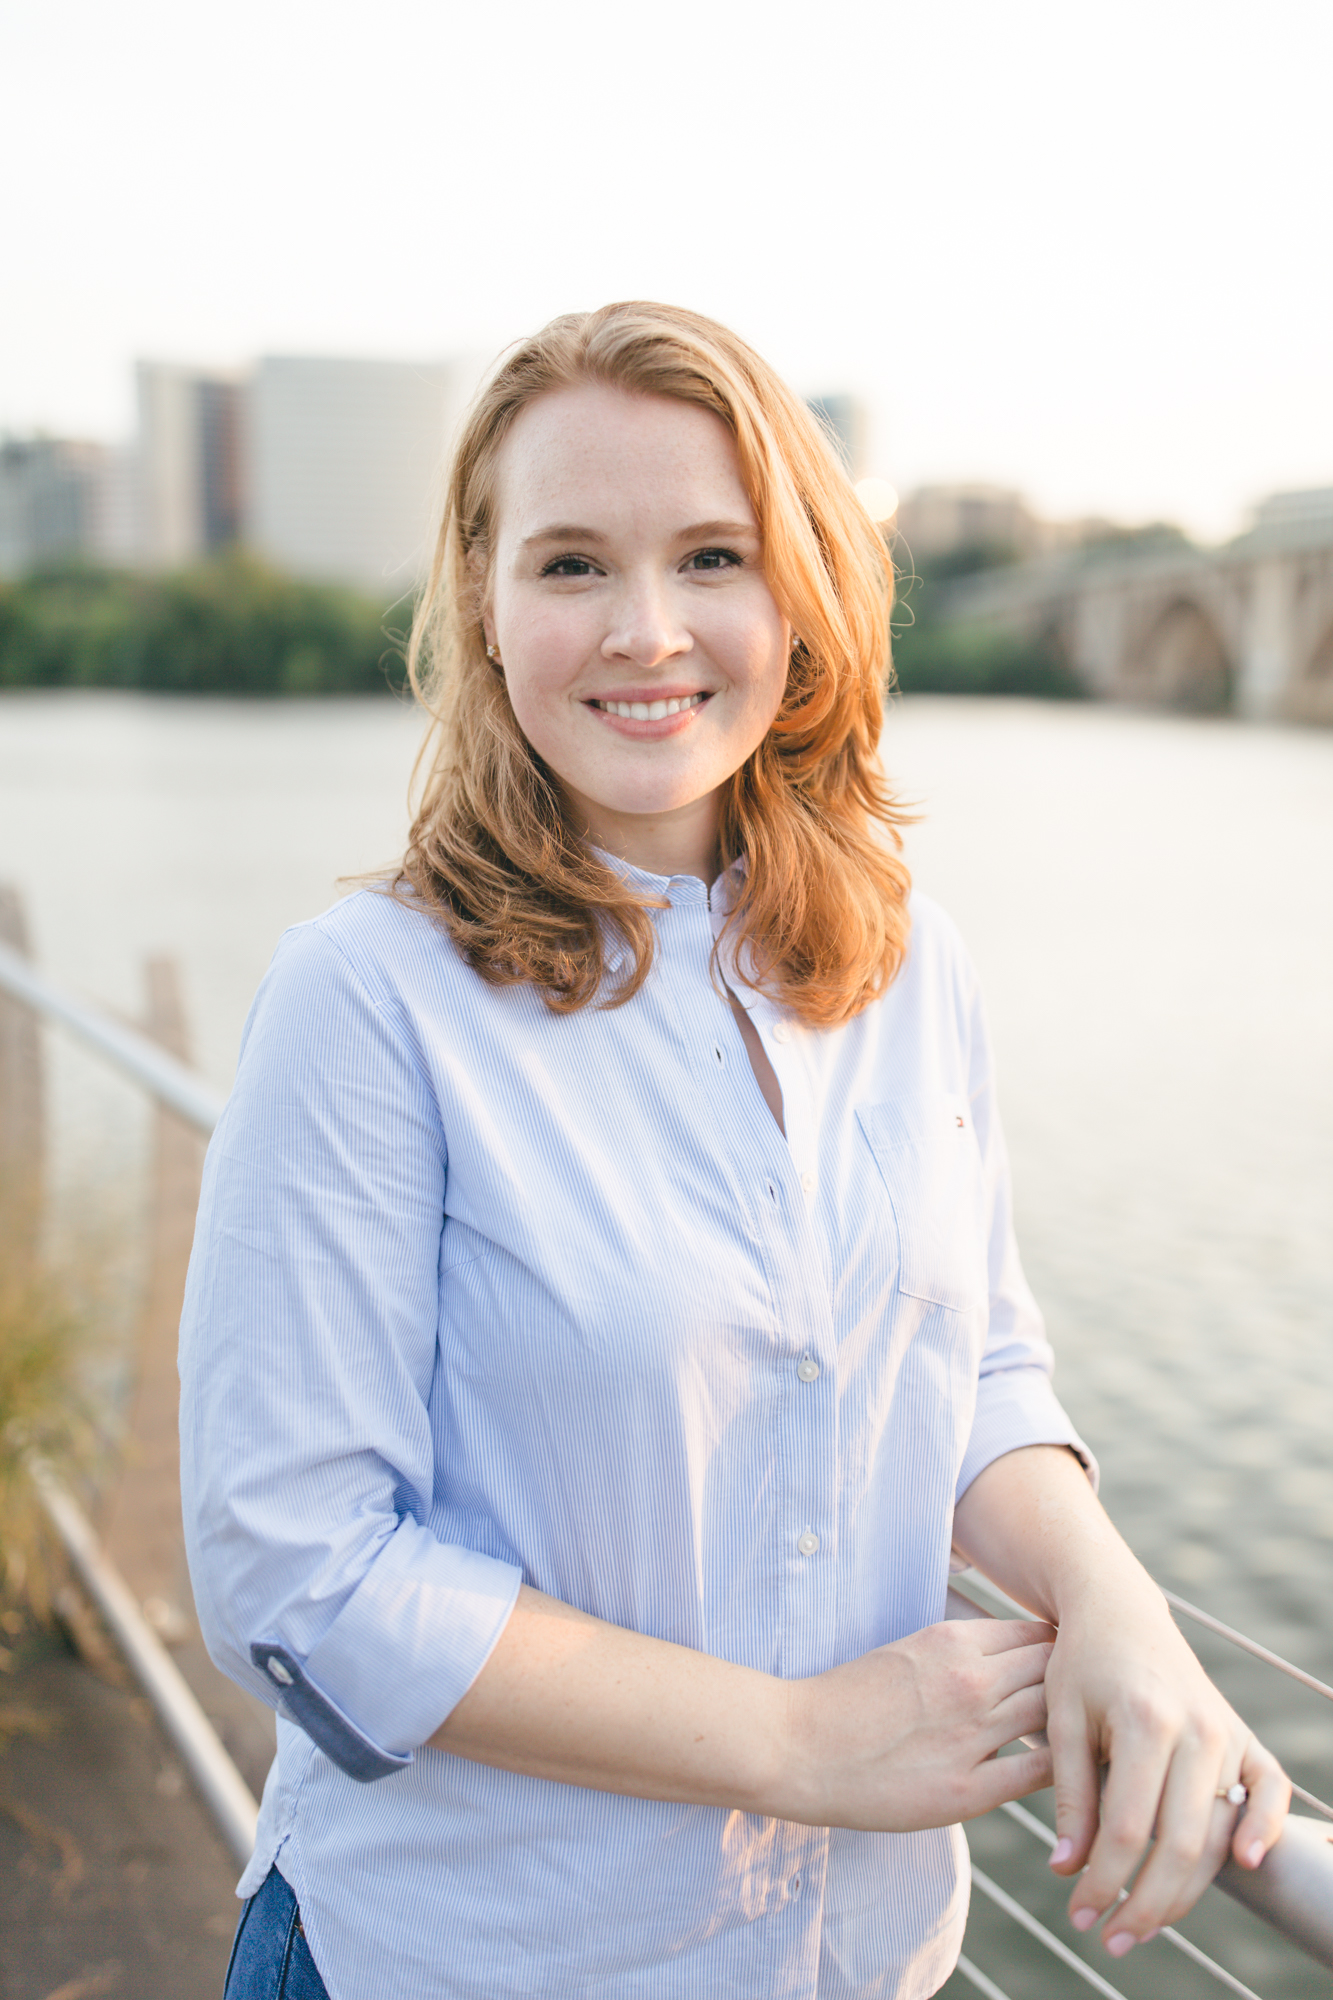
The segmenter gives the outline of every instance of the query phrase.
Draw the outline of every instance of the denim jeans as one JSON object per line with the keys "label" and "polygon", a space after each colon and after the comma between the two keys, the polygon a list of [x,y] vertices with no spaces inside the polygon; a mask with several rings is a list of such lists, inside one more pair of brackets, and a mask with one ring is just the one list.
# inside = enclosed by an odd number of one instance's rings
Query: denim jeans
{"label": "denim jeans", "polygon": [[329,2000],[306,1941],[295,1896],[275,1866],[257,1892],[243,1906],[226,1979],[223,2000]]}

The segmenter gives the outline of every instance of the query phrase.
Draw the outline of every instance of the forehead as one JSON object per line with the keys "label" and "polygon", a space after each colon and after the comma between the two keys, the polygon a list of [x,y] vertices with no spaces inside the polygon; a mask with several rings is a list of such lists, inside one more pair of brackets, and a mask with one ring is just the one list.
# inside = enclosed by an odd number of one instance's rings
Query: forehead
{"label": "forehead", "polygon": [[520,412],[502,446],[498,463],[498,528],[501,535],[529,533],[539,517],[593,523],[593,517],[669,515],[681,509],[690,522],[712,518],[753,519],[732,436],[723,421],[712,412],[674,398],[633,393],[603,384],[583,384],[541,395]]}

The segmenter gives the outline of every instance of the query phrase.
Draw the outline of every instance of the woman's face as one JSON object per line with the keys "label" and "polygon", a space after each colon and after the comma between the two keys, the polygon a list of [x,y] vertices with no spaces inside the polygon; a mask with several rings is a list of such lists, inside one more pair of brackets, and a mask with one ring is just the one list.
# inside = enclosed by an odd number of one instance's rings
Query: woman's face
{"label": "woman's face", "polygon": [[759,528],[745,490],[730,432],[712,412],[673,399],[586,384],[542,396],[522,411],[501,449],[491,598],[484,622],[487,641],[497,648],[515,715],[527,739],[559,779],[575,814],[597,844],[652,872],[709,875],[716,863],[718,787],[743,764],[767,733],[784,695],[792,637],[766,581]]}

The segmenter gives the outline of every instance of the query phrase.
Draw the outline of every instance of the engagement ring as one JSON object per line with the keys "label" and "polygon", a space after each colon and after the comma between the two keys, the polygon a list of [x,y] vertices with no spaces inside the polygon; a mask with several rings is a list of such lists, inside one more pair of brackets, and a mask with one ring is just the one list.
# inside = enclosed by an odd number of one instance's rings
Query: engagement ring
{"label": "engagement ring", "polygon": [[1248,1789],[1244,1784],[1237,1782],[1228,1787],[1219,1789],[1214,1796],[1235,1806],[1244,1805],[1248,1800]]}

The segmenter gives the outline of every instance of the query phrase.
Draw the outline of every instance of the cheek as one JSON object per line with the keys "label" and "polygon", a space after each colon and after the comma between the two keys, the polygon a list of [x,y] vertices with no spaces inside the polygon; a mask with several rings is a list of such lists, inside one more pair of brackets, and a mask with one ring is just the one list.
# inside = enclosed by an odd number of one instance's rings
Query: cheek
{"label": "cheek", "polygon": [[555,692],[585,663],[592,636],[588,617],[577,604],[567,601],[497,603],[495,614],[502,656],[539,691]]}
{"label": "cheek", "polygon": [[736,633],[734,656],[739,679],[743,679],[749,699],[747,705],[764,712],[767,721],[771,721],[781,704],[787,684],[789,653],[784,624],[774,608],[772,618],[751,619]]}

